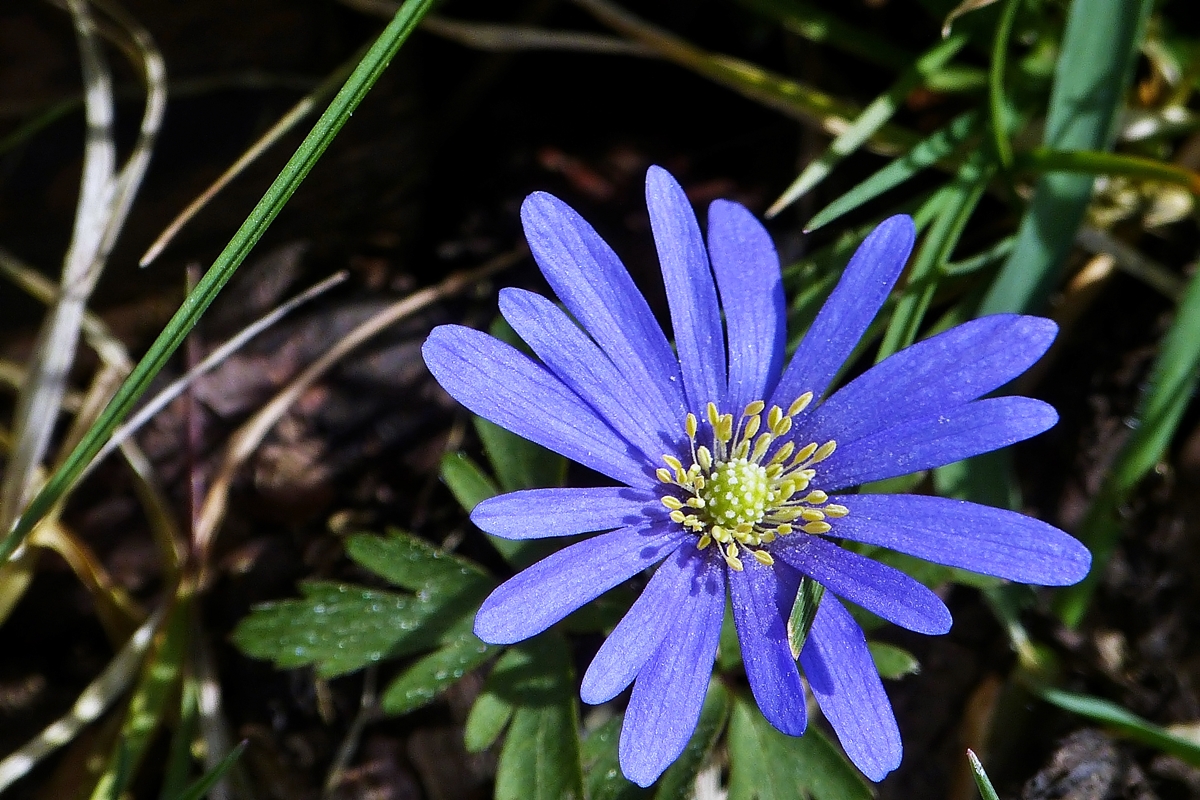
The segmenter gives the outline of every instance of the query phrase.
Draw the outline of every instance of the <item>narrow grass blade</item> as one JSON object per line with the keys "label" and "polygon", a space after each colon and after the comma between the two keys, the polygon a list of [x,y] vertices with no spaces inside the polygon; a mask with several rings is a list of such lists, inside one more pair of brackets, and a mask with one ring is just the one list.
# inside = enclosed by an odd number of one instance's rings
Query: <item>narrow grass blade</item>
{"label": "narrow grass blade", "polygon": [[972,750],[968,749],[967,754],[971,769],[982,800],[999,800],[999,797],[977,756]]}
{"label": "narrow grass blade", "polygon": [[[651,47],[664,58],[700,74],[749,98],[808,124],[814,125],[836,136],[846,130],[850,120],[858,116],[860,110],[853,105],[837,99],[804,84],[789,79],[742,60],[708,52],[668,32],[641,19],[607,0],[572,0],[603,23],[624,34]],[[883,125],[871,138],[871,147],[881,152],[891,154],[904,150],[915,144],[916,138],[911,132],[894,125]]]}
{"label": "narrow grass blade", "polygon": [[1192,277],[1178,308],[1175,321],[1163,340],[1162,346],[1140,398],[1133,428],[1085,516],[1078,532],[1079,537],[1093,552],[1092,572],[1080,584],[1061,590],[1055,603],[1061,619],[1068,625],[1076,626],[1085,614],[1099,576],[1103,573],[1121,533],[1119,510],[1137,484],[1155,465],[1165,452],[1195,391],[1200,373],[1200,275]]}
{"label": "narrow grass blade", "polygon": [[966,35],[955,35],[939,43],[921,56],[901,74],[899,78],[881,95],[871,102],[830,145],[828,149],[808,165],[766,212],[765,217],[773,217],[815,187],[844,159],[855,152],[893,116],[909,93],[923,83],[926,77],[941,68],[967,44]]}
{"label": "narrow grass blade", "polygon": [[906,285],[892,315],[877,355],[877,363],[914,342],[934,294],[943,270],[954,250],[970,217],[982,196],[995,169],[988,153],[980,148],[961,168],[953,181],[945,187],[930,202],[938,201],[940,208],[911,265]]}
{"label": "narrow grass blade", "polygon": [[1058,150],[1047,148],[1037,148],[1022,155],[1017,161],[1017,167],[1028,171],[1071,173],[1082,175],[1117,175],[1147,181],[1156,181],[1178,185],[1195,194],[1200,194],[1200,174],[1183,167],[1144,157],[1090,150]]}
{"label": "narrow grass blade", "polygon": [[1103,724],[1129,738],[1155,748],[1194,766],[1200,766],[1200,744],[1175,734],[1136,715],[1116,703],[1096,697],[1074,693],[1052,688],[1042,688],[1036,691],[1040,697],[1055,706]]}
{"label": "narrow grass blade", "polygon": [[813,231],[828,224],[906,181],[919,172],[949,157],[963,145],[977,130],[981,115],[976,111],[969,111],[957,117],[944,127],[920,142],[901,157],[893,161],[815,214],[806,226],[806,231]]}
{"label": "narrow grass blade", "polygon": [[245,749],[248,743],[244,741],[231,751],[214,767],[196,781],[188,786],[179,794],[167,797],[166,800],[202,800],[219,780],[220,781],[233,766]]}
{"label": "narrow grass blade", "polygon": [[[1152,0],[1073,0],[1069,9],[1061,54],[1057,63],[1046,123],[1044,146],[1054,150],[1109,150],[1115,137],[1116,122],[1139,49],[1141,35],[1153,5]],[[980,314],[1029,311],[1041,306],[1051,290],[1091,198],[1092,176],[1050,173],[1039,179],[1033,199],[1020,224],[1015,247],[981,305]]]}
{"label": "narrow grass blade", "polygon": [[[992,60],[989,73],[989,100],[990,124],[995,150],[1002,169],[1011,170],[1013,162],[1012,146],[1008,134],[1009,121],[1008,106],[1004,83],[1006,71],[1008,47],[1016,15],[1023,0],[1007,0],[993,41]],[[947,27],[956,14],[952,14],[947,20]]]}
{"label": "narrow grass blade", "polygon": [[69,489],[162,367],[183,341],[198,319],[239,266],[329,145],[403,43],[432,4],[432,0],[408,0],[373,45],[258,204],[123,384],[96,423],[32,501],[0,545],[0,560],[9,557],[37,522]]}

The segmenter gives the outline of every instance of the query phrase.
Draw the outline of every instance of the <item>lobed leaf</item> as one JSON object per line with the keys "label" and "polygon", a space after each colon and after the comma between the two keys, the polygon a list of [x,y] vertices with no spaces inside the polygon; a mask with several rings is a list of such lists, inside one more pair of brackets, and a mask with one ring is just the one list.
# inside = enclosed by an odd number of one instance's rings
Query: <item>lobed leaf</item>
{"label": "lobed leaf", "polygon": [[381,707],[386,714],[401,715],[421,707],[435,700],[439,695],[469,672],[482,664],[494,653],[493,649],[470,633],[465,633],[434,652],[422,658],[406,669],[390,683],[380,701]]}

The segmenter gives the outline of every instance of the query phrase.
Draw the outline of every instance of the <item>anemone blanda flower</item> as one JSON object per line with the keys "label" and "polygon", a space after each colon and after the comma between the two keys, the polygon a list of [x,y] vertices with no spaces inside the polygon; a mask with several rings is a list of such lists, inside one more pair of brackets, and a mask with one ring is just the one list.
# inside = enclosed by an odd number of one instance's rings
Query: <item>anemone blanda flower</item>
{"label": "anemone blanda flower", "polygon": [[528,539],[605,531],[560,550],[502,584],[483,602],[474,632],[489,643],[515,643],[540,633],[582,605],[657,564],[642,593],[603,644],[581,681],[584,702],[605,703],[633,684],[620,738],[620,764],[627,778],[646,787],[681,753],[696,725],[710,678],[728,591],[749,686],[765,718],[784,734],[802,735],[808,721],[800,673],[788,643],[786,624],[802,575],[826,588],[799,660],[810,689],[849,757],[868,778],[878,781],[901,762],[900,734],[862,631],[841,603],[846,600],[913,631],[940,635],[952,626],[949,611],[934,593],[902,572],[838,546],[838,539],[881,546],[943,564],[1024,583],[1067,585],[1083,578],[1091,560],[1083,545],[1053,526],[1013,512],[938,497],[844,493],[860,484],[932,468],[1022,441],[1053,426],[1058,416],[1046,403],[1024,397],[981,398],[1021,374],[1044,353],[1057,332],[1051,320],[1003,314],[974,320],[896,353],[827,397],[827,390],[896,282],[915,240],[912,221],[900,215],[882,222],[863,242],[785,369],[785,311],[779,261],[769,235],[745,207],[719,199],[709,207],[707,248],[686,195],[665,169],[650,168],[645,192],[670,310],[675,350],[616,255],[578,214],[554,196],[535,192],[522,205],[523,228],[538,265],[569,315],[541,295],[510,288],[500,294],[500,312],[542,363],[476,330],[449,325],[434,329],[422,350],[429,368],[444,388],[470,411],[621,483],[616,487],[539,489],[506,494],[481,503],[471,517],[480,528],[501,538]]}

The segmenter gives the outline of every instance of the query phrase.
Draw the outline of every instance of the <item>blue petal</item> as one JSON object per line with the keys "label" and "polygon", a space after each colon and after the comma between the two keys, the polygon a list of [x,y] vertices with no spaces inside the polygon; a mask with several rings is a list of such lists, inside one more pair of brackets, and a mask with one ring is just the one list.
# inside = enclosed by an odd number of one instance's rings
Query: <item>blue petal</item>
{"label": "blue petal", "polygon": [[699,558],[694,547],[684,545],[661,564],[640,595],[597,652],[584,676],[580,693],[584,703],[599,704],[612,699],[629,685],[649,658],[653,655],[672,626],[682,605],[689,601],[693,586],[705,569],[705,559]]}
{"label": "blue petal", "polygon": [[561,550],[524,570],[497,588],[483,603],[476,617],[474,631],[482,640],[494,644],[513,644],[540,633],[586,603],[670,555],[689,534],[682,531],[675,524],[631,527],[599,535]]}
{"label": "blue petal", "polygon": [[729,358],[727,408],[735,414],[751,402],[766,398],[779,378],[784,354],[786,334],[786,309],[779,260],[771,237],[750,211],[739,204],[717,199],[709,206],[708,227],[708,248],[719,291],[727,329]]}
{"label": "blue petal", "polygon": [[624,487],[600,487],[596,488],[553,488],[518,491],[487,499],[479,503],[471,513],[471,521],[483,531],[503,538],[520,540],[573,535],[634,525],[646,518],[647,506],[657,506],[653,495]]}
{"label": "blue petal", "polygon": [[596,344],[552,302],[532,292],[508,288],[500,292],[499,307],[502,314],[516,332],[552,372],[595,410],[600,418],[642,452],[649,462],[660,464],[662,456],[676,449],[666,432],[678,439],[681,430],[680,419],[667,415],[655,417],[656,406],[644,403],[645,391],[634,388]]}
{"label": "blue petal", "polygon": [[725,345],[716,290],[696,217],[682,188],[666,170],[653,165],[648,169],[646,180],[646,198],[655,242],[664,279],[676,344],[689,406],[694,411],[700,412],[710,401],[722,406],[726,392]]}
{"label": "blue petal", "polygon": [[1024,583],[1054,586],[1074,584],[1087,575],[1092,558],[1086,547],[1066,533],[1042,521],[1014,512],[946,498],[909,495],[857,495],[831,498],[851,510],[847,517],[836,520],[832,534],[838,537],[884,547],[942,564]]}
{"label": "blue petal", "polygon": [[[794,534],[779,541],[772,553],[838,595],[889,621],[913,631],[926,634],[943,634],[952,626],[951,614],[939,597],[925,586],[898,570],[814,536]],[[835,527],[833,534],[838,534],[839,528]]]}
{"label": "blue petal", "polygon": [[771,404],[786,408],[799,396],[810,391],[818,398],[823,396],[842,365],[850,355],[889,294],[905,264],[915,239],[915,228],[910,217],[899,215],[885,220],[868,235],[846,267],[840,280],[797,349],[772,397]]}
{"label": "blue petal", "polygon": [[909,421],[838,447],[828,460],[817,465],[814,483],[827,492],[937,467],[1019,442],[1045,431],[1057,422],[1057,413],[1047,403],[1023,397],[1000,397],[971,402],[932,416]]}
{"label": "blue petal", "polygon": [[799,586],[800,575],[779,561],[769,568],[747,557],[744,571],[728,571],[732,606],[744,665],[753,695],[764,716],[772,725],[785,734],[797,736],[804,732],[807,719],[804,695],[796,663],[792,656],[787,636],[786,623]]}
{"label": "blue petal", "polygon": [[850,760],[872,781],[879,781],[901,764],[902,742],[890,702],[884,690],[862,631],[842,605],[833,597],[826,595],[822,600],[800,658],[809,685],[823,713],[833,728]]}
{"label": "blue petal", "polygon": [[578,320],[633,386],[644,387],[646,405],[654,404],[654,418],[673,417],[682,423],[686,411],[678,361],[648,305],[617,256],[586,221],[558,198],[539,192],[528,196],[522,205],[521,216],[526,237],[536,261],[551,287],[573,317]]}
{"label": "blue petal", "polygon": [[838,440],[839,446],[909,420],[931,416],[986,395],[1024,372],[1044,354],[1057,334],[1057,324],[1044,318],[1007,314],[978,318],[911,346],[876,365],[838,391],[812,413],[804,423],[805,435],[814,441]]}
{"label": "blue petal", "polygon": [[445,390],[466,408],[508,430],[619,481],[635,486],[651,487],[657,484],[641,455],[618,435],[582,400],[545,369],[511,347],[481,332],[455,325],[444,325],[434,329],[422,347],[422,353],[430,371]]}
{"label": "blue petal", "polygon": [[687,552],[686,557],[698,563],[695,576],[684,594],[675,601],[680,604],[670,630],[638,675],[624,719],[619,746],[619,763],[627,779],[643,787],[651,785],[683,751],[698,721],[712,672],[720,632],[725,596],[722,568],[715,559],[708,558],[691,548],[684,548]]}

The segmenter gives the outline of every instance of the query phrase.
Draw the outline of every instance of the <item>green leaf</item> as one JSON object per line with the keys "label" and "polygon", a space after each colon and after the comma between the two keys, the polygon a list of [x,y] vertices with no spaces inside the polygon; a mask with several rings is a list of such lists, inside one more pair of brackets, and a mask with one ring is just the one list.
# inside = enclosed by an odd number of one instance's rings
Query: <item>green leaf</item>
{"label": "green leaf", "polygon": [[697,727],[682,754],[664,773],[658,782],[656,800],[689,800],[695,795],[695,779],[710,756],[729,718],[730,698],[728,690],[717,680],[710,683]]}
{"label": "green leaf", "polygon": [[470,561],[445,552],[420,539],[398,530],[391,530],[386,538],[370,534],[354,534],[346,540],[346,551],[351,559],[397,586],[419,593],[441,594],[471,592],[479,593],[490,589],[495,583],[482,568]]}
{"label": "green leaf", "polygon": [[380,703],[384,712],[391,715],[401,715],[426,705],[469,672],[479,666],[493,654],[493,649],[472,634],[467,633],[414,663],[391,682],[381,699]]}
{"label": "green leaf", "polygon": [[570,651],[563,639],[551,634],[545,634],[510,650],[515,654],[503,673],[494,682],[497,692],[513,700],[515,710],[498,763],[495,791],[496,800],[582,800],[584,795],[579,736],[579,724]]}
{"label": "green leaf", "polygon": [[[1071,0],[1047,114],[1043,145],[1054,150],[1110,150],[1115,136],[1117,120],[1153,4],[1152,0]],[[1050,173],[1038,180],[1034,196],[1020,224],[1015,246],[981,305],[980,315],[1034,310],[1042,305],[1051,291],[1089,203],[1094,179],[1089,175]]]}
{"label": "green leaf", "polygon": [[1200,744],[1175,734],[1136,715],[1117,704],[1100,698],[1068,692],[1048,687],[1034,688],[1041,698],[1058,707],[1101,723],[1136,741],[1146,744],[1194,766],[1200,766]]}
{"label": "green leaf", "polygon": [[1080,539],[1093,551],[1093,561],[1090,573],[1081,583],[1060,591],[1056,602],[1060,617],[1068,625],[1077,626],[1086,611],[1097,581],[1112,555],[1122,530],[1119,511],[1133,489],[1164,455],[1195,392],[1200,371],[1200,274],[1190,279],[1171,328],[1166,335],[1139,400],[1132,431],[1121,449],[1100,490],[1090,506],[1078,531]]}
{"label": "green leaf", "polygon": [[964,35],[955,34],[939,42],[909,65],[886,91],[870,103],[834,140],[825,152],[808,164],[800,174],[766,212],[767,217],[773,217],[820,183],[840,162],[863,146],[885,123],[893,117],[911,91],[924,83],[927,76],[939,70],[964,47],[968,40]]}
{"label": "green leaf", "polygon": [[585,770],[585,783],[586,795],[589,800],[643,800],[653,795],[652,790],[641,788],[624,777],[619,764],[619,739],[623,717],[618,715],[606,721],[587,736],[582,745],[582,758]]}
{"label": "green leaf", "polygon": [[[474,702],[465,723],[464,741],[467,751],[473,753],[480,752],[492,746],[502,733],[511,719],[514,709],[513,704],[490,689],[490,678]],[[501,660],[509,656],[507,651]]]}
{"label": "green leaf", "polygon": [[464,510],[471,512],[478,503],[497,495],[501,492],[489,476],[485,474],[479,466],[463,452],[447,453],[441,460],[441,477]]}
{"label": "green leaf", "polygon": [[735,695],[728,737],[730,768],[728,800],[795,800],[800,797],[815,800],[870,800],[873,795],[869,786],[832,743],[812,725],[802,737],[790,737],[774,729],[764,718],[752,701]]}
{"label": "green leaf", "polygon": [[821,210],[809,220],[806,229],[812,231],[822,227],[870,201],[906,181],[919,172],[950,156],[977,132],[981,115],[976,111],[969,111],[953,119],[947,125],[920,142],[902,156],[894,160]]}
{"label": "green leaf", "polygon": [[501,488],[506,492],[532,488],[561,486],[565,478],[566,461],[563,457],[479,417],[473,417],[473,423]]}
{"label": "green leaf", "polygon": [[434,0],[407,0],[365,55],[251,213],[148,350],[114,394],[108,405],[27,507],[0,545],[0,562],[6,561],[49,510],[64,496],[153,380],[285,205],[430,7]]}
{"label": "green leaf", "polygon": [[805,576],[801,578],[799,586],[788,621],[788,638],[793,658],[798,659],[817,613],[819,605],[824,593],[824,586],[809,577]]}
{"label": "green leaf", "polygon": [[726,673],[732,672],[742,666],[742,661],[738,636],[732,610],[726,603],[719,639],[716,665],[719,672]]}
{"label": "green leaf", "polygon": [[982,800],[999,800],[999,797],[977,756],[972,750],[968,749],[967,752],[968,760],[974,776],[976,784],[979,790]]}
{"label": "green leaf", "polygon": [[1007,0],[993,40],[992,61],[989,73],[989,101],[990,123],[996,155],[1003,169],[1010,170],[1013,164],[1013,156],[1011,143],[1009,139],[1009,118],[1007,97],[1004,88],[1008,48],[1014,22],[1022,0]]}
{"label": "green leaf", "polygon": [[904,649],[890,644],[879,642],[869,642],[868,647],[876,668],[882,678],[894,680],[920,673],[920,663],[911,653]]}
{"label": "green leaf", "polygon": [[301,584],[302,598],[268,603],[256,607],[239,624],[233,634],[233,641],[246,655],[273,661],[281,670],[315,664],[321,676],[330,677],[353,671],[395,654],[416,652],[436,645],[438,632],[422,627],[440,610],[436,604],[413,597],[350,585],[315,581]]}

